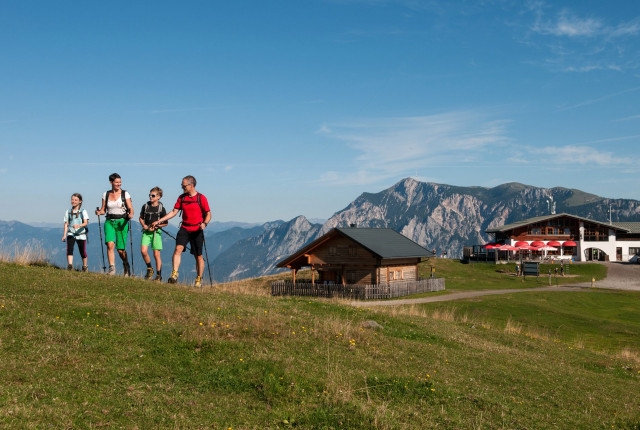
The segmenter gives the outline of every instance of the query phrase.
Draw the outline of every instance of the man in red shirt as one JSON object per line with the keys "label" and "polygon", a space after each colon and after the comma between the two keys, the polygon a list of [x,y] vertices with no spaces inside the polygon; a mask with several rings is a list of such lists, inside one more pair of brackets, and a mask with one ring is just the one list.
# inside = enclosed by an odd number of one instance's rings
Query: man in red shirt
{"label": "man in red shirt", "polygon": [[201,287],[202,277],[204,270],[204,260],[202,254],[204,239],[204,230],[207,226],[211,218],[211,213],[207,198],[202,194],[198,193],[195,188],[197,182],[193,176],[187,176],[182,179],[181,186],[184,192],[178,199],[172,211],[152,224],[154,227],[174,217],[182,210],[182,220],[181,225],[176,237],[176,245],[172,260],[173,266],[173,270],[171,275],[168,279],[168,283],[176,283],[178,279],[178,272],[181,261],[181,256],[188,242],[196,261],[196,265],[197,277],[195,281],[195,287]]}

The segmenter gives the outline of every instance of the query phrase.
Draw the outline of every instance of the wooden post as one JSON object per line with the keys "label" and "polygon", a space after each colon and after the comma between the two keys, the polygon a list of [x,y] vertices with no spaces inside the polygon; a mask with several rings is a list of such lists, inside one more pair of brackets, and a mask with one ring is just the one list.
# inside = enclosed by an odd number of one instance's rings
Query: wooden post
{"label": "wooden post", "polygon": [[293,285],[295,288],[296,282],[296,275],[297,269],[292,269],[293,279]]}

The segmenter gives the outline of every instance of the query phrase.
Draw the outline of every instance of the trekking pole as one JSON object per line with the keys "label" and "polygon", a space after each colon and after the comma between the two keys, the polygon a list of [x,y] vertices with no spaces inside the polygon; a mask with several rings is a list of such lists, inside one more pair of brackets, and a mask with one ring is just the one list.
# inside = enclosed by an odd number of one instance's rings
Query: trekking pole
{"label": "trekking pole", "polygon": [[[98,215],[99,227],[100,237],[102,256],[103,268],[103,272],[106,272],[106,268],[104,256],[104,243],[102,237],[102,230],[100,218],[100,215]],[[96,211],[99,211],[100,208],[99,209],[97,206]]]}
{"label": "trekking pole", "polygon": [[[175,236],[172,235],[161,227],[158,227],[159,230],[163,232],[169,237],[174,240],[177,240]],[[188,245],[185,245],[185,249],[190,252],[190,247],[189,249]]]}
{"label": "trekking pole", "polygon": [[131,220],[129,217],[129,229],[130,241],[131,261],[131,271],[130,276],[135,276],[134,261],[133,244],[133,240],[132,235],[133,237],[133,232],[131,224]]}
{"label": "trekking pole", "polygon": [[208,254],[206,244],[206,240],[204,236],[204,232],[202,232],[203,236],[203,242],[205,253],[207,263],[207,267],[210,280],[210,284],[213,288],[213,282],[211,274],[211,271],[208,258]]}

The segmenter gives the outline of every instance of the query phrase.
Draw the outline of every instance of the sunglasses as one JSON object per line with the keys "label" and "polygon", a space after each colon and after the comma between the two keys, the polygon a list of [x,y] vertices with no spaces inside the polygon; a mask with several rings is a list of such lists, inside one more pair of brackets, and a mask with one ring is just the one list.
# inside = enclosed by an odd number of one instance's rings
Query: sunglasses
{"label": "sunglasses", "polygon": [[192,184],[181,184],[181,188],[185,188],[189,186],[190,185]]}
{"label": "sunglasses", "polygon": [[154,198],[158,195],[156,194],[149,194],[150,199],[151,198]]}

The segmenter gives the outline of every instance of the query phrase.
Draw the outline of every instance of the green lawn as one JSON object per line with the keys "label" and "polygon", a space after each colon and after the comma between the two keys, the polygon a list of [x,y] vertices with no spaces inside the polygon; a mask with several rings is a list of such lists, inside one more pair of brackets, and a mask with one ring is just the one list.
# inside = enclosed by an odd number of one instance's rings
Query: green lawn
{"label": "green lawn", "polygon": [[[402,428],[489,429],[640,428],[640,293],[602,292],[567,293],[531,292],[488,297],[475,301],[363,310],[335,301],[267,296],[270,277],[198,290],[181,285],[156,284],[139,280],[71,272],[51,268],[0,264],[0,428],[212,428],[216,429],[313,428],[397,429]],[[448,289],[507,288],[513,278],[480,265],[469,267],[446,260],[437,270],[446,275]],[[385,327],[379,331],[361,326],[370,319]],[[460,266],[465,273],[449,284]],[[465,278],[476,286],[465,286]]]}
{"label": "green lawn", "polygon": [[[502,264],[498,265],[487,263],[462,264],[460,260],[432,258],[419,265],[419,277],[428,277],[434,267],[436,277],[445,277],[447,291],[464,290],[505,289],[541,287],[549,285],[549,270],[551,274],[551,285],[562,285],[589,282],[593,279],[600,280],[606,278],[606,267],[600,264],[588,263],[577,263],[565,265],[566,276],[562,278],[559,264],[540,264],[540,277],[516,277],[516,263]],[[558,269],[558,275],[556,275],[555,269]]]}

